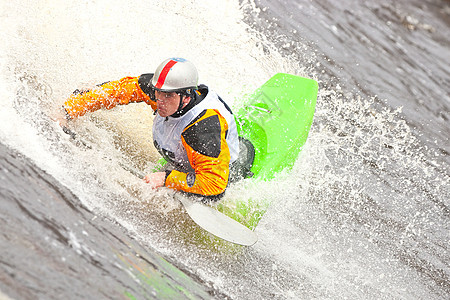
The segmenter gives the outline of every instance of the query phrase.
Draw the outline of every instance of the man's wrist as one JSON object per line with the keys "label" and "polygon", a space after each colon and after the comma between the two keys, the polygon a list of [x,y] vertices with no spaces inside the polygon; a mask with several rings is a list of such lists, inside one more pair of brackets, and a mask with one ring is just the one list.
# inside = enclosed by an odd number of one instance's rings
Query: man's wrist
{"label": "man's wrist", "polygon": [[73,119],[72,118],[67,110],[64,105],[61,108],[65,119],[69,121]]}

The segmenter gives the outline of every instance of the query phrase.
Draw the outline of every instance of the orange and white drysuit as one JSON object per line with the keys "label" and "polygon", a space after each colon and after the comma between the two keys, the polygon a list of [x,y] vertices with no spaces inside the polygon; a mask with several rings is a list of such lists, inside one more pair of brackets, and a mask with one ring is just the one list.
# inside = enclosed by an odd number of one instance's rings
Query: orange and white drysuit
{"label": "orange and white drysuit", "polygon": [[[228,184],[231,163],[237,159],[239,150],[238,134],[234,117],[230,109],[217,94],[201,84],[189,104],[172,116],[162,117],[156,114],[153,124],[153,134],[154,144],[157,149],[169,163],[172,168],[166,170],[165,186],[192,194],[214,198],[220,197],[224,192]],[[63,106],[69,119],[77,118],[87,113],[103,108],[110,109],[116,106],[137,102],[144,102],[150,105],[155,111],[157,107],[156,102],[150,99],[150,82],[153,74],[144,74],[138,77],[126,77],[116,81],[110,81],[88,91],[75,93],[67,99]]]}

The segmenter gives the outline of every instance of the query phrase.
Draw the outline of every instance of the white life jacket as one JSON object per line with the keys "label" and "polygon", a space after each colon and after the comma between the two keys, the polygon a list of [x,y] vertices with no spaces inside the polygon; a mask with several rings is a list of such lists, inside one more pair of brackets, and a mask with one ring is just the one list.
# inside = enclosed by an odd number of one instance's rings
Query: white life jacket
{"label": "white life jacket", "polygon": [[179,117],[161,117],[158,113],[155,117],[153,124],[153,137],[154,143],[160,153],[169,161],[182,168],[185,172],[193,170],[189,162],[186,150],[182,144],[181,137],[183,131],[197,116],[205,110],[210,109],[218,110],[222,117],[224,117],[228,125],[228,131],[226,139],[230,153],[230,164],[238,158],[239,150],[239,144],[236,123],[233,115],[220,99],[218,95],[210,89],[204,99],[183,115]]}

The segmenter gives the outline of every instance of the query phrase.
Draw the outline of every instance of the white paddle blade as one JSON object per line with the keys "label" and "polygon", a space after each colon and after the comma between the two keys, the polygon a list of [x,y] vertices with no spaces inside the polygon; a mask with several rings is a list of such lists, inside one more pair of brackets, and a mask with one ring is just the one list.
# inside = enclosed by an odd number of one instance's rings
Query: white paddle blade
{"label": "white paddle blade", "polygon": [[250,246],[256,243],[258,239],[257,234],[245,226],[211,207],[179,195],[177,195],[178,200],[180,201],[193,221],[205,230],[222,239],[239,245]]}

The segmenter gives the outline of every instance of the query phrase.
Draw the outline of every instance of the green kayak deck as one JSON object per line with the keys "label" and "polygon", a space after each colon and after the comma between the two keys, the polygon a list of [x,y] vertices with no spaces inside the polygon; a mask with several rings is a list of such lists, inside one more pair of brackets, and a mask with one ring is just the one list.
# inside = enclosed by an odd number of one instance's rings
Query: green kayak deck
{"label": "green kayak deck", "polygon": [[[254,179],[268,181],[274,178],[281,171],[291,169],[297,159],[300,152],[307,139],[313,120],[318,90],[318,83],[314,80],[284,73],[278,73],[271,78],[243,101],[243,105],[236,114],[236,118],[239,136],[251,142],[254,148],[254,160],[250,170]],[[270,200],[245,198],[245,194],[243,199],[233,201],[226,198],[217,204],[217,209],[222,212],[252,229],[255,228],[270,203]]]}

